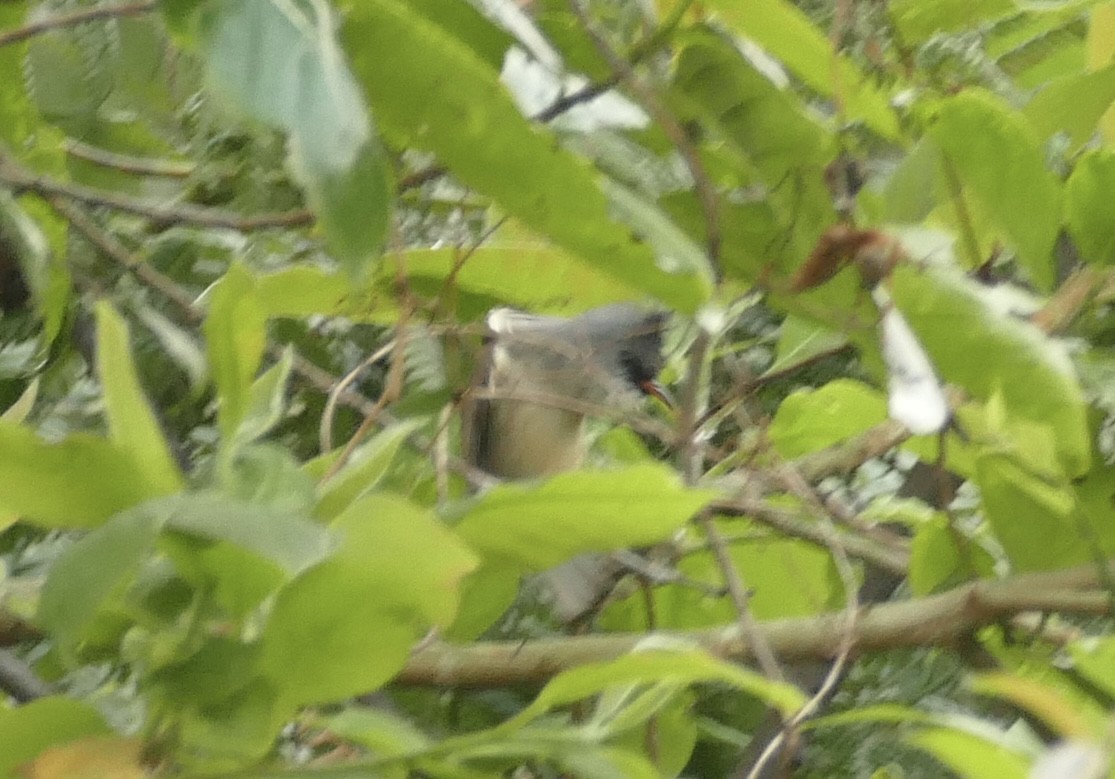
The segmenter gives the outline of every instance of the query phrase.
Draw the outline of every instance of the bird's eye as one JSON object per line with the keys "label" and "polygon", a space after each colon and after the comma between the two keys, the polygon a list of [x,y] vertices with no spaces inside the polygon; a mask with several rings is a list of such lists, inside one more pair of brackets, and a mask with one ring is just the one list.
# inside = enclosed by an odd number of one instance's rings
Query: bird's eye
{"label": "bird's eye", "polygon": [[655,378],[656,372],[652,366],[629,351],[622,351],[618,357],[626,380],[634,387],[640,388],[647,382]]}

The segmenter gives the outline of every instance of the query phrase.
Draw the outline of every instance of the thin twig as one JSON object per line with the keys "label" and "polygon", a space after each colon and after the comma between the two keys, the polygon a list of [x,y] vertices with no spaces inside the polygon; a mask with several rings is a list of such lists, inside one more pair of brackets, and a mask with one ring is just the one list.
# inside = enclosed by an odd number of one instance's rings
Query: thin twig
{"label": "thin twig", "polygon": [[97,7],[48,17],[12,30],[0,32],[0,46],[18,43],[46,32],[100,20],[145,14],[156,10],[158,2],[149,1]]}
{"label": "thin twig", "polygon": [[183,161],[138,157],[113,152],[72,139],[66,139],[63,143],[63,151],[72,156],[105,167],[122,172],[137,175],[176,178],[185,178],[192,174],[196,167],[193,163]]}
{"label": "thin twig", "polygon": [[295,227],[313,224],[314,215],[306,209],[283,212],[246,215],[186,203],[164,204],[153,204],[144,199],[61,181],[34,173],[8,157],[0,155],[0,182],[19,192],[31,192],[46,199],[63,198],[80,202],[90,206],[105,207],[141,216],[161,225],[190,224],[199,226],[247,231],[273,227]]}
{"label": "thin twig", "polygon": [[96,248],[146,285],[156,290],[174,303],[192,325],[202,322],[203,316],[192,295],[174,281],[160,273],[126,247],[112,234],[102,229],[78,207],[60,197],[52,196],[45,198],[51,207],[62,216]]}
{"label": "thin twig", "polygon": [[706,514],[702,514],[697,520],[704,531],[723,575],[726,587],[736,609],[737,621],[741,634],[755,650],[755,655],[760,669],[766,677],[777,682],[785,681],[785,675],[776,657],[768,644],[764,641],[750,608],[750,594],[746,587],[742,577],[730,556],[727,546],[716,525],[714,519]]}
{"label": "thin twig", "polygon": [[33,669],[15,654],[6,650],[0,649],[0,690],[6,694],[18,703],[25,703],[52,694],[53,690],[51,686],[36,675]]}
{"label": "thin twig", "polygon": [[678,151],[691,176],[705,222],[707,259],[717,278],[721,276],[720,267],[721,237],[718,197],[696,149],[678,120],[666,107],[654,91],[637,77],[628,61],[618,54],[589,18],[580,0],[568,0],[569,7],[596,49],[609,65],[620,82],[629,89]]}
{"label": "thin twig", "polygon": [[380,416],[384,409],[401,396],[404,374],[406,342],[406,328],[409,309],[404,308],[396,329],[396,336],[391,343],[393,347],[392,358],[384,389],[357,430],[349,440],[340,454],[334,461],[321,479],[322,484],[332,478],[347,462],[356,448],[361,443],[368,433],[380,420]]}
{"label": "thin twig", "polygon": [[[333,450],[333,423],[337,406],[341,398],[356,379],[362,372],[392,352],[395,347],[396,342],[393,338],[384,346],[365,359],[348,373],[329,391],[319,427],[319,443],[321,454]],[[365,414],[366,418],[372,416],[370,408],[369,413]]]}

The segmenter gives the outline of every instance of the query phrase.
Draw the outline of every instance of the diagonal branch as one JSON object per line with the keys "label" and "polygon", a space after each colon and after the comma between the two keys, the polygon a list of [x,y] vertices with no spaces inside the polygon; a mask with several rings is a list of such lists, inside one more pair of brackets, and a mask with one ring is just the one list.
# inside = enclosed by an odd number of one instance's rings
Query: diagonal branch
{"label": "diagonal branch", "polygon": [[33,22],[16,29],[0,32],[0,46],[18,43],[49,31],[101,20],[146,14],[156,10],[158,3],[153,0],[103,6],[55,15]]}

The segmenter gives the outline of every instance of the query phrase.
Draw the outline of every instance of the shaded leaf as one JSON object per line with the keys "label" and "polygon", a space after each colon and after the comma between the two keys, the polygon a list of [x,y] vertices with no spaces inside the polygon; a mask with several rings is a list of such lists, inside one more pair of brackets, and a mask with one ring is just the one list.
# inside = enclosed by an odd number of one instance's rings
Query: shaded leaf
{"label": "shaded leaf", "polygon": [[211,0],[202,5],[197,30],[210,80],[234,105],[259,120],[289,133],[289,163],[319,219],[332,250],[354,276],[362,274],[366,260],[376,256],[385,239],[390,207],[390,177],[384,154],[374,134],[365,103],[334,36],[335,21],[326,3],[282,3],[275,0]]}
{"label": "shaded leaf", "polygon": [[97,366],[102,385],[111,439],[134,459],[137,466],[138,477],[150,485],[152,492],[166,494],[177,492],[183,488],[181,475],[168,447],[159,423],[151,409],[139,381],[131,355],[127,325],[106,300],[96,305],[97,329]]}
{"label": "shaded leaf", "polygon": [[138,509],[120,515],[91,532],[65,551],[54,563],[43,589],[38,616],[65,653],[77,650],[85,631],[94,621],[103,604],[113,596],[120,595],[143,561],[151,554],[167,513]]}
{"label": "shaded leaf", "polygon": [[751,0],[745,7],[731,0],[705,0],[704,5],[717,12],[728,25],[755,41],[782,62],[811,88],[826,96],[841,99],[848,117],[864,121],[873,131],[886,138],[893,139],[900,137],[898,123],[886,96],[878,91],[852,61],[842,56],[834,56],[828,36],[814,25],[801,9],[783,0]]}

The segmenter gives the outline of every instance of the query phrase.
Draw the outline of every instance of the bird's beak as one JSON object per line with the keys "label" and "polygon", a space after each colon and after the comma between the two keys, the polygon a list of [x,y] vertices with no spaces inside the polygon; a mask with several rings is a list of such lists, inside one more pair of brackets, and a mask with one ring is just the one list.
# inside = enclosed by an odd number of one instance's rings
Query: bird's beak
{"label": "bird's beak", "polygon": [[676,403],[671,394],[660,384],[652,379],[643,382],[639,385],[640,389],[647,395],[656,398],[669,408],[674,410]]}

